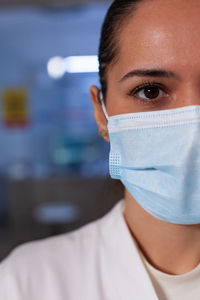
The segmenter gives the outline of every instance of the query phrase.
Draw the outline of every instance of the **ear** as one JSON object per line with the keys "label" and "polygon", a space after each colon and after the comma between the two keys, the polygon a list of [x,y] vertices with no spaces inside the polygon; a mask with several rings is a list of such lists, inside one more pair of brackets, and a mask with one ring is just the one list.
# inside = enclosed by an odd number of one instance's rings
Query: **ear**
{"label": "ear", "polygon": [[94,109],[94,113],[96,121],[98,126],[99,132],[102,137],[109,142],[109,136],[107,126],[107,120],[103,111],[100,99],[100,90],[95,86],[91,86],[90,91],[90,95],[93,103]]}

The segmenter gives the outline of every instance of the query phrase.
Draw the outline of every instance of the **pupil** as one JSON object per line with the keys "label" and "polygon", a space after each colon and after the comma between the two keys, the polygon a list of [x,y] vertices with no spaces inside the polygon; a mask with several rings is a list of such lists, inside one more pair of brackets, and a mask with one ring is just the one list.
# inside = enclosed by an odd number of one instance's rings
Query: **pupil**
{"label": "pupil", "polygon": [[159,95],[159,88],[157,87],[146,87],[145,90],[144,94],[146,95],[144,96],[150,99],[153,99],[158,97]]}

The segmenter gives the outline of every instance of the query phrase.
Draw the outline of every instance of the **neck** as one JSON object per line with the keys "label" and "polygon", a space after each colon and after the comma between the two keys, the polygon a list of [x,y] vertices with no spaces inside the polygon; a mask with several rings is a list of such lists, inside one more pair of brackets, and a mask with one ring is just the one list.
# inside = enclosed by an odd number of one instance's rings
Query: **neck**
{"label": "neck", "polygon": [[200,263],[200,224],[196,225],[179,225],[170,223],[157,219],[144,210],[129,193],[127,190],[125,196],[125,207],[124,216],[131,233],[147,260],[157,269],[163,272],[174,275],[178,275],[186,273],[195,268]]}

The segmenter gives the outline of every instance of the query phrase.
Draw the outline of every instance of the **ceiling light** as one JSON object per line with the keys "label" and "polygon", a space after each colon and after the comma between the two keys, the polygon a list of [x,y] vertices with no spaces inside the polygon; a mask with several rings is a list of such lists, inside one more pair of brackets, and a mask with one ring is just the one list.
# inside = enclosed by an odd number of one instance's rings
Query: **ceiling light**
{"label": "ceiling light", "polygon": [[94,73],[98,72],[99,68],[98,57],[94,55],[90,56],[70,56],[65,58],[58,56],[52,57],[48,62],[47,67],[48,73],[52,78],[57,79],[63,77],[65,73]]}

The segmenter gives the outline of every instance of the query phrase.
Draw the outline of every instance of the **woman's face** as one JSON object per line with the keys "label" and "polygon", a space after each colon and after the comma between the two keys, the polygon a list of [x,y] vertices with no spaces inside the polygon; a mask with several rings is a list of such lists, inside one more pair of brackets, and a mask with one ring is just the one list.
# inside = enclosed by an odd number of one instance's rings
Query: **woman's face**
{"label": "woman's face", "polygon": [[[146,111],[170,109],[188,105],[200,105],[200,4],[200,0],[158,0],[148,1],[148,0],[139,4],[138,9],[125,25],[118,39],[119,49],[118,60],[108,71],[107,81],[108,85],[106,103],[107,112],[109,116],[126,113],[141,112]],[[95,108],[96,117],[98,124],[105,123],[98,101],[98,89],[93,86],[91,89],[91,94]]]}

